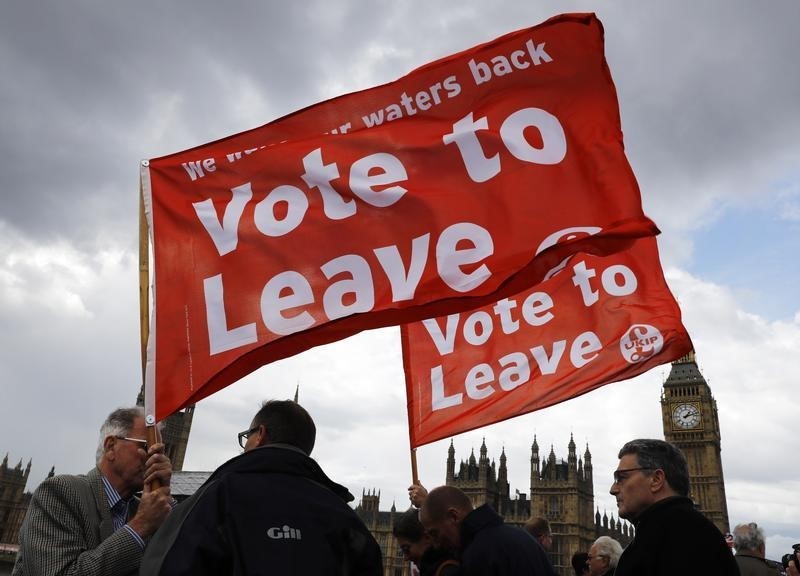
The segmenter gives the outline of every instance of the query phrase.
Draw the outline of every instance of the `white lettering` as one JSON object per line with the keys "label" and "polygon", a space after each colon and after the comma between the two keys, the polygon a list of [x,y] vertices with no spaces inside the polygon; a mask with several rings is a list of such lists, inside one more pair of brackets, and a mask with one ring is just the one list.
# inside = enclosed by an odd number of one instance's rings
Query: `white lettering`
{"label": "white lettering", "polygon": [[530,39],[526,42],[526,46],[530,55],[531,59],[536,67],[544,62],[552,62],[552,58],[544,49],[545,43],[541,43],[537,45]]}
{"label": "white lettering", "polygon": [[257,339],[257,335],[255,323],[246,324],[229,330],[225,311],[222,278],[222,274],[205,279],[203,283],[209,340],[210,354],[212,355],[239,347],[255,343]]}
{"label": "white lettering", "polygon": [[490,157],[486,157],[476,134],[477,130],[488,130],[488,122],[486,117],[482,117],[473,122],[473,114],[472,111],[453,125],[453,131],[443,136],[444,145],[455,143],[462,157],[469,176],[473,181],[478,183],[488,181],[501,171],[499,152]]}
{"label": "white lettering", "polygon": [[570,359],[572,363],[576,368],[580,368],[596,358],[599,354],[597,353],[602,349],[602,345],[597,335],[590,331],[587,331],[580,334],[572,344],[570,351]]}
{"label": "white lettering", "polygon": [[544,346],[536,346],[530,349],[531,354],[537,364],[542,375],[553,374],[556,370],[562,356],[566,348],[566,340],[560,340],[553,343],[551,356],[548,357]]}
{"label": "white lettering", "polygon": [[310,328],[316,321],[308,311],[303,310],[292,316],[288,316],[283,313],[290,309],[308,305],[314,303],[314,296],[308,280],[300,273],[293,271],[288,271],[278,274],[268,281],[263,288],[260,302],[262,318],[265,325],[272,332],[279,335],[287,335]]}
{"label": "white lettering", "polygon": [[210,236],[220,256],[227,254],[236,249],[238,242],[238,226],[245,206],[252,197],[252,192],[250,182],[231,189],[232,198],[225,208],[221,225],[212,200],[208,199],[192,204],[199,219]]}
{"label": "white lettering", "polygon": [[470,398],[478,400],[485,398],[494,393],[495,389],[490,385],[494,378],[494,374],[490,364],[482,363],[471,368],[468,372],[465,381],[465,390]]}
{"label": "white lettering", "polygon": [[444,334],[440,328],[437,319],[432,318],[423,320],[423,324],[431,337],[438,352],[441,356],[452,353],[454,349],[455,336],[458,326],[459,318],[460,314],[452,314],[447,316]]}
{"label": "white lettering", "polygon": [[[337,281],[331,284],[323,294],[323,305],[327,317],[332,320],[361,312],[369,312],[374,306],[374,286],[371,272],[368,262],[359,255],[349,254],[334,259],[321,266],[321,270],[329,280],[340,274],[349,274],[350,278]],[[345,294],[354,294],[351,304],[345,304]]]}
{"label": "white lettering", "polygon": [[504,334],[510,334],[516,332],[519,328],[519,321],[512,318],[511,311],[518,306],[514,299],[504,298],[506,299],[499,300],[493,308],[493,312],[500,317],[501,325]]}
{"label": "white lettering", "polygon": [[[400,186],[390,186],[379,191],[374,190],[376,186],[384,186],[408,180],[408,176],[404,166],[398,158],[390,154],[384,153],[377,153],[362,158],[353,163],[350,172],[350,186],[353,192],[365,202],[380,208],[388,207],[396,203],[408,191]],[[382,173],[370,174],[374,169],[380,169]]]}
{"label": "white lettering", "polygon": [[392,301],[395,302],[413,299],[415,292],[423,273],[427,259],[430,234],[425,234],[412,240],[411,259],[407,274],[399,250],[395,245],[379,248],[373,250],[390,283],[392,291]]}
{"label": "white lettering", "polygon": [[[254,215],[255,226],[262,233],[268,236],[277,237],[287,234],[298,226],[302,221],[308,208],[308,200],[305,194],[298,188],[288,185],[282,185],[275,188],[262,200],[256,204]],[[281,202],[285,202],[287,206],[286,214],[283,219],[277,219],[275,213],[275,205]]]}
{"label": "white lettering", "polygon": [[[518,159],[527,162],[548,165],[558,164],[565,158],[567,149],[566,137],[561,124],[555,116],[539,108],[526,108],[517,111],[508,116],[501,126],[500,135],[509,152]],[[542,148],[535,148],[525,139],[524,130],[529,127],[536,127],[541,135],[542,143]]]}
{"label": "white lettering", "polygon": [[541,326],[547,323],[554,318],[554,314],[550,311],[554,305],[553,301],[549,294],[542,292],[534,292],[527,296],[522,305],[522,311],[523,317],[528,324],[532,326]]}
{"label": "white lettering", "polygon": [[[494,249],[492,237],[486,229],[474,224],[465,222],[451,225],[443,231],[437,242],[436,249],[437,267],[440,277],[451,288],[459,292],[469,292],[482,284],[491,276],[491,272],[486,265],[482,264],[469,273],[462,272],[462,267],[469,264],[475,264],[493,254]],[[468,242],[472,244],[472,248],[457,249],[460,242]]]}
{"label": "white lettering", "polygon": [[[499,133],[506,149],[516,158],[525,162],[548,165],[557,164],[563,160],[567,150],[566,137],[562,126],[555,116],[539,108],[524,108],[509,115],[501,125]],[[481,183],[490,180],[501,171],[501,163],[499,153],[487,158],[477,135],[477,130],[489,130],[487,117],[482,117],[475,121],[471,112],[453,124],[453,131],[443,136],[444,144],[455,143],[460,153],[469,177],[475,182]],[[536,148],[525,138],[524,131],[530,127],[537,127],[542,140],[542,148]]]}
{"label": "white lettering", "polygon": [[579,287],[583,298],[584,305],[588,307],[598,301],[599,297],[598,291],[593,289],[591,285],[591,278],[595,277],[596,273],[594,269],[588,269],[584,261],[582,261],[573,266],[574,273],[572,279],[575,286]]}
{"label": "white lettering", "polygon": [[191,161],[186,163],[182,163],[182,166],[189,176],[192,182],[205,176],[204,168],[206,172],[214,172],[216,169],[214,158],[207,158],[200,161]]}
{"label": "white lettering", "polygon": [[[619,264],[610,266],[602,272],[601,279],[603,287],[608,294],[614,296],[624,296],[629,295],[636,291],[638,284],[637,278],[634,273],[629,267]],[[621,277],[621,283],[617,283],[617,277]]]}
{"label": "white lettering", "polygon": [[332,180],[339,178],[339,171],[336,163],[327,164],[323,163],[321,148],[317,148],[303,158],[304,173],[301,177],[310,188],[318,188],[322,196],[324,213],[330,220],[338,220],[346,218],[356,213],[356,205],[353,199],[345,200],[331,185]]}
{"label": "white lettering", "polygon": [[491,336],[493,329],[492,317],[486,311],[477,311],[469,315],[465,321],[463,330],[465,339],[468,343],[474,346],[478,346],[484,344]]}
{"label": "white lettering", "polygon": [[440,410],[461,404],[463,400],[463,393],[457,393],[450,396],[445,396],[442,369],[441,365],[431,369],[431,387],[432,411]]}
{"label": "white lettering", "polygon": [[498,378],[498,382],[502,390],[509,391],[529,381],[531,376],[530,372],[530,368],[527,356],[521,352],[515,352],[499,358],[498,362],[504,368],[501,372]]}

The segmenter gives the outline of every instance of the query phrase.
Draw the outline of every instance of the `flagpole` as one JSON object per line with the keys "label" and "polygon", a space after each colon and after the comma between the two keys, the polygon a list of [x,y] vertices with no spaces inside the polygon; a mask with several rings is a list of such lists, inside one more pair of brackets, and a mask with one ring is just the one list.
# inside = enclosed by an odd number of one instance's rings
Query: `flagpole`
{"label": "flagpole", "polygon": [[420,484],[418,476],[418,472],[416,454],[416,448],[411,448],[410,451],[411,466],[412,476],[412,485],[418,485]]}
{"label": "flagpole", "polygon": [[[149,312],[149,244],[142,179],[140,174],[139,215],[139,290],[140,312],[140,338],[142,369],[142,382],[146,395],[147,391],[145,384],[150,319]],[[147,441],[150,446],[161,441],[155,421],[146,426]],[[156,478],[151,484],[151,489],[159,488],[161,484]]]}
{"label": "flagpole", "polygon": [[140,176],[139,219],[139,290],[140,312],[140,336],[142,371],[142,381],[144,385],[146,369],[146,363],[147,343],[149,335],[149,247],[144,200],[144,192]]}

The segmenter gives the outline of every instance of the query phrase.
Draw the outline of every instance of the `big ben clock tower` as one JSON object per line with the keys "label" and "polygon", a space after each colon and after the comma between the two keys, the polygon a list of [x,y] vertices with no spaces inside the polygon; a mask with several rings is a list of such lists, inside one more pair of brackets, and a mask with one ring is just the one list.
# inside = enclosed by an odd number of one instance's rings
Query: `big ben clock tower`
{"label": "big ben clock tower", "polygon": [[714,523],[723,534],[729,532],[729,525],[721,457],[721,436],[716,404],[708,385],[698,368],[693,351],[672,363],[671,371],[663,386],[661,402],[665,440],[679,447],[687,458],[690,481],[690,495],[700,511]]}

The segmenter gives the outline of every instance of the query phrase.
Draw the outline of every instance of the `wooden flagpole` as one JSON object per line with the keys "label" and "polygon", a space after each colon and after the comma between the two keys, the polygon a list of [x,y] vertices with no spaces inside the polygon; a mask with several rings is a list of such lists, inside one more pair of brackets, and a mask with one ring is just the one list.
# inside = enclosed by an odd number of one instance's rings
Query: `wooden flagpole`
{"label": "wooden flagpole", "polygon": [[411,448],[410,451],[411,464],[412,476],[412,484],[416,485],[420,484],[418,476],[418,472],[416,454],[416,448]]}
{"label": "wooden flagpole", "polygon": [[[142,378],[143,388],[145,385],[150,316],[149,311],[149,242],[142,179],[140,174],[139,247],[139,282],[141,355],[142,365]],[[161,441],[155,421],[147,424],[147,444],[152,445]],[[154,489],[160,487],[160,482],[154,481],[150,487]]]}
{"label": "wooden flagpole", "polygon": [[139,283],[140,317],[141,354],[142,368],[142,382],[144,386],[146,370],[146,364],[147,344],[149,336],[149,245],[144,200],[144,193],[140,176],[139,245]]}

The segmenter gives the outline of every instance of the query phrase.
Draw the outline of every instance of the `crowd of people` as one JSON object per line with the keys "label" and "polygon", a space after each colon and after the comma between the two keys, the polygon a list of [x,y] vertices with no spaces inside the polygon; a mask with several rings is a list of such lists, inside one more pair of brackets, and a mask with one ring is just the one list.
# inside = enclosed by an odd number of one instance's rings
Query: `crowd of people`
{"label": "crowd of people", "polygon": [[[238,439],[244,451],[218,468],[194,495],[178,505],[170,494],[171,465],[160,442],[148,444],[143,410],[137,407],[114,410],[101,427],[95,468],[84,475],[61,475],[48,478],[35,490],[20,532],[20,548],[12,574],[16,576],[235,575],[273,574],[378,576],[384,573],[380,546],[349,504],[354,498],[346,488],[332,481],[311,457],[317,430],[309,413],[295,401],[266,401]],[[687,459],[675,446],[661,440],[637,439],[623,445],[610,490],[617,500],[619,516],[635,524],[635,536],[625,549],[611,537],[599,536],[586,551],[572,555],[575,576],[721,575],[776,576],[781,571],[765,559],[765,533],[756,523],[740,524],[733,529],[735,556],[715,525],[696,510],[690,498]],[[522,529],[508,524],[487,504],[474,504],[466,493],[453,486],[440,486],[428,491],[419,483],[409,487],[410,508],[395,521],[392,535],[417,576],[526,575],[552,576],[556,573],[548,556],[554,537],[547,519],[533,516]],[[799,576],[800,552],[784,568],[787,576]]]}

